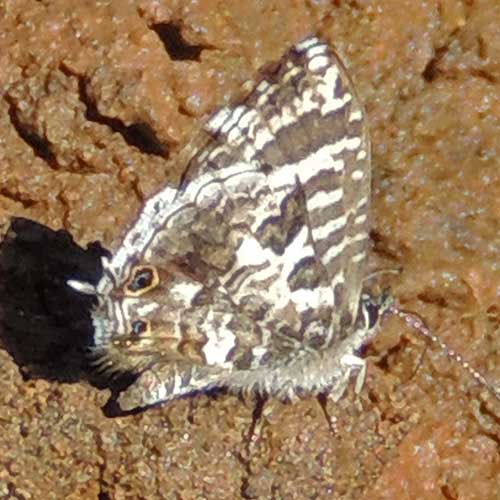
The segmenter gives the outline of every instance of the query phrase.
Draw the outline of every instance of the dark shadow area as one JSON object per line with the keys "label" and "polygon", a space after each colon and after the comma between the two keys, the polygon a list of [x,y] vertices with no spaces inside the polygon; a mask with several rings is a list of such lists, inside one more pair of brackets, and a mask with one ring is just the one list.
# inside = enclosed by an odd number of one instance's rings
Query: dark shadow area
{"label": "dark shadow area", "polygon": [[42,159],[54,169],[57,165],[56,157],[52,151],[51,146],[48,140],[37,133],[34,128],[25,123],[20,119],[17,111],[17,107],[14,101],[5,96],[9,107],[8,111],[10,122],[22,140],[32,148],[34,155]]}
{"label": "dark shadow area", "polygon": [[102,272],[101,257],[107,253],[99,243],[92,243],[85,249],[78,246],[69,233],[63,230],[55,231],[28,219],[14,218],[5,239],[0,243],[0,339],[4,347],[11,355],[25,378],[42,378],[72,383],[86,377],[89,371],[86,349],[92,342],[92,326],[89,314],[96,298],[76,292],[66,284],[68,279],[77,279],[96,284]]}
{"label": "dark shadow area", "polygon": [[86,119],[93,122],[108,126],[115,132],[120,134],[128,145],[139,149],[142,153],[167,158],[169,152],[167,147],[160,141],[152,127],[146,123],[135,123],[127,126],[123,121],[117,118],[105,116],[100,112],[94,99],[91,95],[87,88],[88,82],[86,78],[80,75],[74,75],[78,78],[79,92],[79,96],[86,109],[85,114]]}
{"label": "dark shadow area", "polygon": [[[43,225],[24,218],[13,218],[8,233],[0,245],[0,344],[13,358],[25,380],[33,378],[41,378],[51,381],[71,383],[84,380],[99,388],[110,388],[115,397],[138,376],[133,373],[116,374],[112,377],[98,372],[92,365],[93,357],[89,350],[93,343],[93,328],[90,313],[96,301],[95,297],[79,293],[67,285],[67,280],[74,279],[96,284],[102,275],[101,257],[110,255],[98,242],[91,243],[85,249],[76,244],[70,234],[64,230],[55,231]],[[113,403],[109,402],[103,410],[111,416],[127,415],[123,412],[113,412]]]}
{"label": "dark shadow area", "polygon": [[424,80],[430,83],[437,79],[437,78],[443,74],[443,72],[440,67],[440,64],[443,58],[449,50],[447,46],[439,47],[440,48],[435,49],[434,57],[431,58],[422,72],[422,76]]}
{"label": "dark shadow area", "polygon": [[172,22],[167,23],[157,23],[150,26],[152,30],[156,33],[162,42],[166,51],[172,60],[187,60],[200,61],[200,55],[202,50],[210,48],[202,45],[191,45],[183,38],[180,26]]}

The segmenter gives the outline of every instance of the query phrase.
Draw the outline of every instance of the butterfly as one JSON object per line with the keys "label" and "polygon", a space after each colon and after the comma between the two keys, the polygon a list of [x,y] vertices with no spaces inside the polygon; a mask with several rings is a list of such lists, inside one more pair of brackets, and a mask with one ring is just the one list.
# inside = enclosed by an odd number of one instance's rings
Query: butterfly
{"label": "butterfly", "polygon": [[310,394],[328,393],[336,401],[343,395],[352,376],[356,374],[356,391],[361,390],[366,370],[365,361],[358,355],[361,347],[370,340],[391,300],[388,296],[373,297],[363,292],[370,225],[370,146],[366,117],[346,70],[336,53],[317,37],[308,37],[289,49],[280,60],[264,68],[249,95],[239,103],[217,111],[204,126],[204,144],[192,155],[178,187],[166,186],[147,201],[114,255],[102,259],[103,273],[97,285],[70,279],[71,288],[96,297],[97,303],[91,313],[94,332],[93,353],[98,370],[109,374],[134,373],[137,379],[117,396],[116,402],[123,412],[142,409],[199,391],[222,387],[234,392],[267,395],[287,400]]}

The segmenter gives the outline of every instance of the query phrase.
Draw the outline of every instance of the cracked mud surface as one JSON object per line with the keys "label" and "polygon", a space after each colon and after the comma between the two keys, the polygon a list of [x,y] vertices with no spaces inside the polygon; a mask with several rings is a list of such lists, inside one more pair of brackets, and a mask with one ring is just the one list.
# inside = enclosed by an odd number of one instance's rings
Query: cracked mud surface
{"label": "cracked mud surface", "polygon": [[[70,231],[81,246],[97,239],[112,251],[144,200],[164,183],[177,181],[183,168],[179,153],[208,114],[237,97],[241,83],[255,76],[258,66],[277,58],[291,44],[313,30],[335,45],[345,60],[367,111],[372,135],[374,212],[372,269],[403,269],[400,274],[383,277],[405,309],[417,312],[440,337],[497,385],[500,375],[500,8],[495,0],[476,2],[383,0],[354,2],[305,1],[101,2],[99,6],[69,1],[38,2],[8,1],[0,25],[0,234],[5,234],[11,216],[21,216]],[[368,349],[369,367],[366,384],[358,399],[351,390],[338,404],[327,407],[342,433],[332,437],[315,398],[290,405],[268,402],[247,458],[243,439],[251,423],[252,405],[230,396],[200,396],[126,418],[107,419],[101,411],[108,394],[85,383],[61,384],[41,379],[24,381],[10,355],[0,350],[0,496],[15,498],[199,498],[496,499],[500,490],[500,404],[464,372],[392,317]]]}

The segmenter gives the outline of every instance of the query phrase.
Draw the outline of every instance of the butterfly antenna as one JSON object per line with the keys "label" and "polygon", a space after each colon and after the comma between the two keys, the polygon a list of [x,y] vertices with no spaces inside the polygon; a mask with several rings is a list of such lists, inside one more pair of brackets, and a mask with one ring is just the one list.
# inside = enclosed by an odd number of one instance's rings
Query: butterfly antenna
{"label": "butterfly antenna", "polygon": [[461,355],[447,345],[437,336],[433,334],[421,318],[414,313],[412,313],[399,309],[396,305],[392,304],[388,309],[387,312],[395,315],[401,319],[410,327],[417,331],[422,335],[440,348],[446,355],[446,356],[459,364],[480,384],[490,391],[500,400],[500,390],[491,385],[481,373],[473,368]]}

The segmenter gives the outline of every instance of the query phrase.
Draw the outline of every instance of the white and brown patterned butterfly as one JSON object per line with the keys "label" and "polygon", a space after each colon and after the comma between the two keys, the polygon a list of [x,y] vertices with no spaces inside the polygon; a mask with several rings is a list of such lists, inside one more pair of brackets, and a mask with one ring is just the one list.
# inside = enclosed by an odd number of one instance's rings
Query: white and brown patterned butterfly
{"label": "white and brown patterned butterfly", "polygon": [[252,93],[238,105],[222,109],[206,123],[206,144],[191,158],[179,188],[166,187],[148,201],[113,258],[103,260],[103,275],[96,287],[74,280],[68,283],[75,289],[96,295],[98,304],[92,312],[98,368],[109,373],[130,372],[138,374],[137,380],[117,397],[121,411],[143,408],[200,390],[219,387],[288,399],[298,395],[328,392],[335,401],[342,395],[352,374],[357,374],[356,389],[361,389],[366,365],[357,352],[372,336],[382,313],[388,306],[387,298],[373,299],[361,294],[368,241],[370,190],[370,147],[365,117],[350,80],[339,58],[325,43],[311,36],[291,48],[278,62],[265,68]]}

